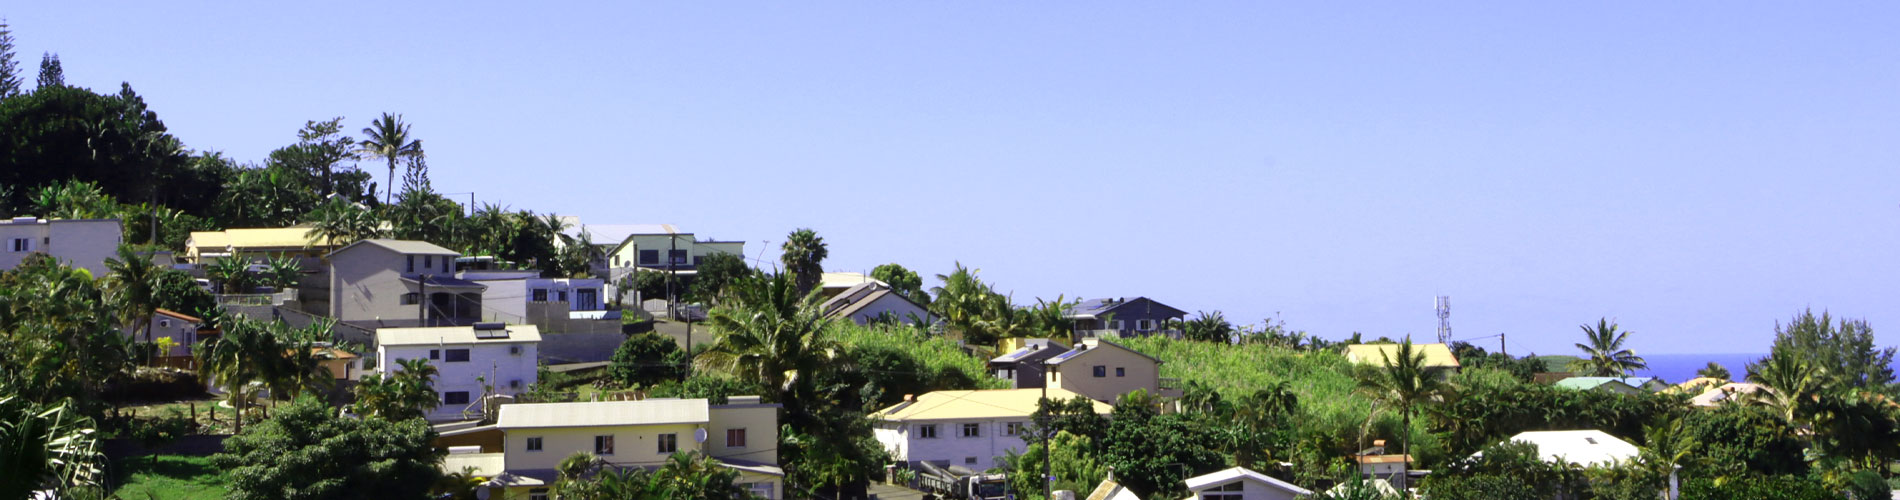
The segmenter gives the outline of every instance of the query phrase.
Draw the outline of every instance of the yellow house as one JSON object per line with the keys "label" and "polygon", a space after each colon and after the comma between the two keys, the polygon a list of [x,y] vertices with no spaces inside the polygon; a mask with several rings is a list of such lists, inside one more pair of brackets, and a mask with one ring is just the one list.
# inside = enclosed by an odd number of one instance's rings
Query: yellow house
{"label": "yellow house", "polygon": [[[1400,344],[1355,344],[1346,346],[1344,354],[1349,361],[1358,364],[1378,366],[1385,366],[1388,360],[1398,360]],[[1447,345],[1440,343],[1413,344],[1413,352],[1424,354],[1423,367],[1429,369],[1434,368],[1456,370],[1462,367]]]}
{"label": "yellow house", "polygon": [[315,262],[325,254],[337,248],[325,237],[311,238],[309,227],[288,227],[284,228],[244,228],[219,231],[191,232],[187,241],[185,257],[188,262],[204,264],[208,260],[226,257],[246,257],[288,255],[307,260],[305,269],[316,269]]}
{"label": "yellow house", "polygon": [[[488,477],[489,499],[549,499],[549,491],[557,479],[556,467],[560,461],[578,452],[592,453],[614,467],[659,468],[673,453],[700,452],[741,473],[738,482],[760,498],[780,499],[784,474],[777,462],[779,404],[762,404],[758,396],[734,396],[725,404],[714,405],[705,399],[662,399],[561,403],[527,403],[502,405],[490,435],[499,441],[499,453],[450,453],[443,462],[443,471],[454,472],[473,467],[477,476]],[[484,451],[495,449],[492,443],[463,439],[460,443],[479,443]]]}
{"label": "yellow house", "polygon": [[1161,360],[1100,338],[1087,338],[1078,343],[1068,352],[1054,357],[1047,362],[1048,370],[1044,375],[1047,387],[1076,393],[1098,401],[1114,402],[1122,395],[1139,389],[1160,397],[1177,397],[1181,396],[1178,381],[1160,378]]}

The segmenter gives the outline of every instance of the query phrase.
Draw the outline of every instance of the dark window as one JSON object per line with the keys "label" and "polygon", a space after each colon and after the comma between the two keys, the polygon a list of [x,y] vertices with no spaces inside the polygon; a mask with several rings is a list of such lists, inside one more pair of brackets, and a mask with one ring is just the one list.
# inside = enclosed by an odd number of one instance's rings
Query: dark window
{"label": "dark window", "polygon": [[1092,375],[1097,378],[1101,378],[1106,377],[1106,366],[1098,365],[1092,367]]}
{"label": "dark window", "polygon": [[543,302],[547,301],[547,289],[534,289],[532,300],[536,302]]}
{"label": "dark window", "polygon": [[1125,377],[1125,368],[1121,367],[1116,367],[1116,377]]}
{"label": "dark window", "polygon": [[575,302],[589,310],[596,308],[598,292],[594,289],[580,289],[575,292]]}
{"label": "dark window", "polygon": [[437,360],[441,359],[441,354],[440,350],[429,350],[429,359],[433,360]]}
{"label": "dark window", "polygon": [[597,455],[614,455],[614,436],[610,435],[594,436],[594,453]]}
{"label": "dark window", "polygon": [[445,362],[468,362],[470,358],[470,349],[447,349]]}
{"label": "dark window", "polygon": [[702,264],[703,260],[703,256],[696,256],[692,258],[692,262],[694,266],[698,266]]}
{"label": "dark window", "polygon": [[688,254],[688,250],[669,250],[669,257],[672,264],[686,264],[688,260],[687,258]]}
{"label": "dark window", "polygon": [[408,255],[410,256],[406,256],[407,263],[406,272],[415,272],[415,260],[413,255]]}
{"label": "dark window", "polygon": [[526,441],[526,451],[535,452],[542,451],[543,443],[543,438],[539,437],[529,437]]}
{"label": "dark window", "polygon": [[659,263],[659,250],[639,250],[639,264],[644,265],[651,265]]}
{"label": "dark window", "polygon": [[933,439],[937,437],[937,426],[933,424],[934,425],[920,425],[918,428],[917,438],[922,439]]}
{"label": "dark window", "polygon": [[973,423],[962,424],[960,437],[980,437],[981,424]]}
{"label": "dark window", "polygon": [[465,391],[457,391],[453,392],[447,392],[443,393],[444,405],[465,405],[469,403],[470,397],[469,393]]}
{"label": "dark window", "polygon": [[658,446],[657,449],[658,453],[666,454],[670,454],[677,451],[677,434],[672,434],[659,434],[657,442]]}
{"label": "dark window", "polygon": [[535,488],[530,490],[529,495],[529,500],[548,500],[550,488]]}
{"label": "dark window", "polygon": [[420,303],[420,293],[405,293],[400,298],[400,304],[405,305],[412,305]]}
{"label": "dark window", "polygon": [[568,296],[567,291],[556,291],[556,297],[557,295],[556,301],[561,302],[568,302]]}
{"label": "dark window", "polygon": [[737,429],[728,429],[726,436],[726,447],[746,447],[746,429],[742,428]]}
{"label": "dark window", "polygon": [[424,269],[429,269],[434,267],[434,256],[430,255],[431,256],[425,256],[424,263]]}
{"label": "dark window", "polygon": [[24,238],[15,238],[12,242],[12,252],[27,252],[30,245],[30,239]]}
{"label": "dark window", "polygon": [[450,266],[453,259],[448,256],[442,256],[441,272],[446,273],[450,273]]}

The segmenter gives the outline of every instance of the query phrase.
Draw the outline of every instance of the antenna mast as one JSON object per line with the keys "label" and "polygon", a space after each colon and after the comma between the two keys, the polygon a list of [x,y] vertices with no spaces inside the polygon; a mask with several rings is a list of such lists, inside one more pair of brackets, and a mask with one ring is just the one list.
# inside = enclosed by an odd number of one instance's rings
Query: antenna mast
{"label": "antenna mast", "polygon": [[1438,327],[1437,331],[1439,342],[1445,344],[1449,344],[1452,337],[1452,331],[1449,320],[1450,312],[1450,303],[1449,296],[1437,296],[1435,299],[1435,305],[1436,315],[1438,319]]}

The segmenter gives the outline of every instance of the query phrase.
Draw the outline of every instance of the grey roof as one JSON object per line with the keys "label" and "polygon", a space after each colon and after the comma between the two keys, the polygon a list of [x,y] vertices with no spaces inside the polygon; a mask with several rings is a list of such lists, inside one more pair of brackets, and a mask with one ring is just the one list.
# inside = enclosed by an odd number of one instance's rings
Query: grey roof
{"label": "grey roof", "polygon": [[1082,356],[1086,354],[1100,349],[1104,345],[1130,352],[1154,361],[1158,364],[1163,363],[1158,358],[1102,339],[1086,339],[1075,348],[1051,359],[1048,364],[1059,364]]}
{"label": "grey roof", "polygon": [[1029,345],[990,360],[991,363],[1012,363],[1040,357],[1055,356],[1069,352],[1068,348],[1054,344],[1045,339],[1032,339],[1027,342]]}
{"label": "grey roof", "polygon": [[459,288],[480,288],[485,289],[487,285],[477,282],[453,277],[430,275],[423,275],[419,278],[405,277],[400,279],[406,282],[419,283],[432,287]]}
{"label": "grey roof", "polygon": [[709,423],[709,405],[707,399],[649,399],[637,401],[613,401],[554,403],[522,403],[501,406],[497,426],[503,429],[563,427],[582,427]]}
{"label": "grey roof", "polygon": [[460,256],[460,253],[425,241],[386,239],[373,239],[369,240],[361,240],[327,254],[326,257],[333,256],[350,250],[360,245],[373,245],[383,247],[402,254],[429,255],[449,255]]}
{"label": "grey roof", "polygon": [[[855,285],[838,294],[821,305],[820,311],[829,311],[825,314],[830,317],[849,317],[855,314],[860,310],[882,299],[887,295],[908,302],[919,310],[927,310],[922,306],[896,292],[880,281],[870,281]],[[853,301],[853,297],[869,289],[862,297]],[[840,309],[833,310],[834,306]]]}
{"label": "grey roof", "polygon": [[455,344],[540,342],[541,338],[537,326],[532,324],[511,324],[500,330],[487,330],[479,331],[473,326],[382,328],[376,330],[377,345],[384,346]]}
{"label": "grey roof", "polygon": [[634,235],[687,235],[692,233],[681,232],[678,227],[671,224],[579,224],[568,228],[564,233],[572,237],[578,238],[585,232],[595,245],[617,245]]}
{"label": "grey roof", "polygon": [[1070,308],[1067,312],[1069,316],[1083,316],[1098,317],[1134,302],[1144,300],[1151,304],[1173,312],[1170,316],[1186,316],[1186,312],[1145,297],[1136,297],[1132,298],[1104,298],[1083,300]]}

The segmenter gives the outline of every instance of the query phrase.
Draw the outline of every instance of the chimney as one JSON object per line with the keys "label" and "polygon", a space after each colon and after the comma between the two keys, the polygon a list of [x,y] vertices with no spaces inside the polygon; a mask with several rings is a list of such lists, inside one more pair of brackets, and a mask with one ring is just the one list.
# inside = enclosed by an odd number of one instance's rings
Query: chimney
{"label": "chimney", "polygon": [[910,394],[905,394],[903,397],[903,401],[906,402],[910,402],[914,401],[914,395]]}

